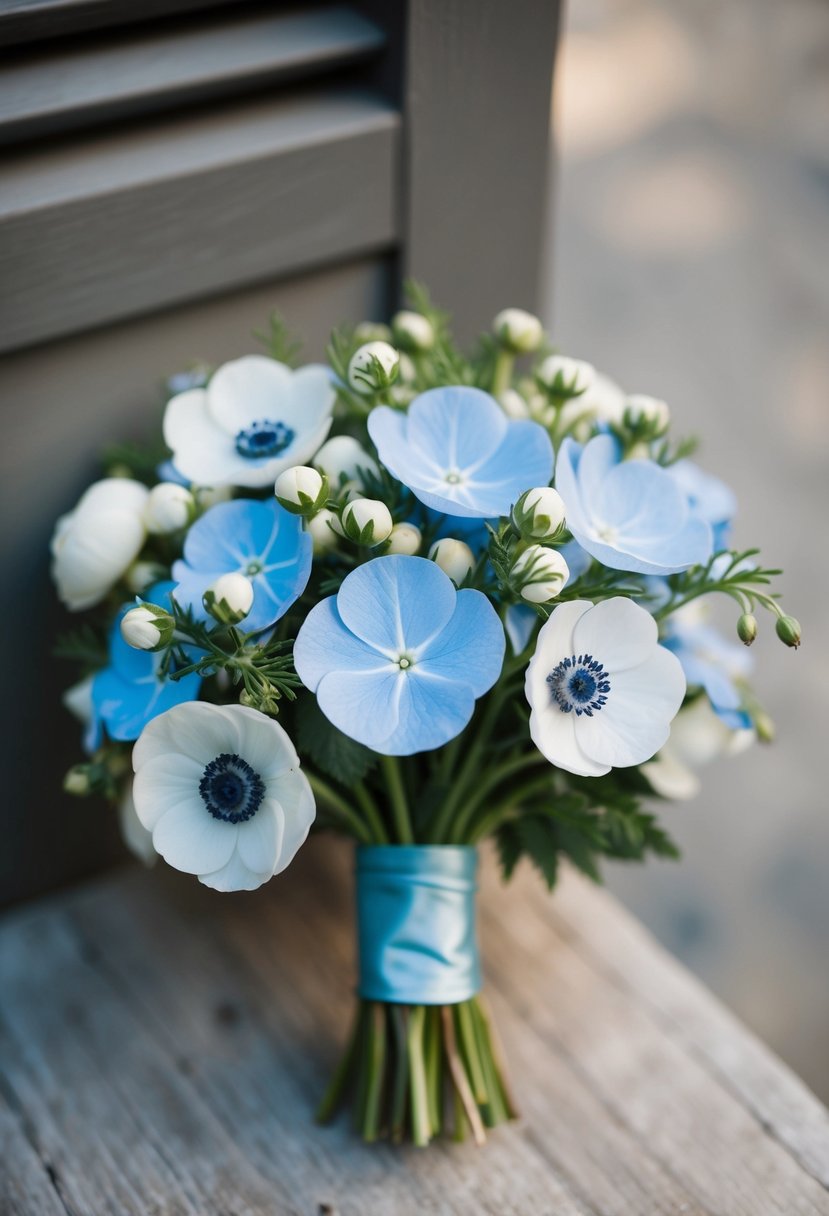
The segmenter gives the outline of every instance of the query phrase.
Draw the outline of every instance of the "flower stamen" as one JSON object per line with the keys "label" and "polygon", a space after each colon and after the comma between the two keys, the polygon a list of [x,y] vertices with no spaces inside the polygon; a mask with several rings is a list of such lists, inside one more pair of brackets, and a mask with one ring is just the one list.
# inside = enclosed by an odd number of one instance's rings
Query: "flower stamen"
{"label": "flower stamen", "polygon": [[607,702],[607,694],[611,691],[608,674],[601,663],[588,654],[564,658],[547,677],[554,701],[564,713],[575,712],[577,716],[593,716],[593,712],[601,710]]}
{"label": "flower stamen", "polygon": [[235,753],[222,753],[207,764],[199,784],[199,792],[209,812],[214,818],[233,824],[244,822],[253,817],[260,805],[265,793],[265,785],[258,773],[244,760]]}
{"label": "flower stamen", "polygon": [[250,427],[240,430],[235,437],[235,448],[237,453],[245,459],[271,458],[282,453],[288,448],[295,438],[295,431],[282,422],[263,419],[252,423]]}

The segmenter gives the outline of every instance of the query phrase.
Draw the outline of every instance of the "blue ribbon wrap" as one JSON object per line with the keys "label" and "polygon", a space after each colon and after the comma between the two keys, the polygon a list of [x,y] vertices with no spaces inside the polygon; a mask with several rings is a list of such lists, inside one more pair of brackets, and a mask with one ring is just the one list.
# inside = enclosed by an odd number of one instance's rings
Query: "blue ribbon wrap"
{"label": "blue ribbon wrap", "polygon": [[356,890],[359,959],[359,996],[388,1003],[435,1005],[459,1003],[472,997],[482,986],[475,923],[475,893],[477,889],[477,849],[473,846],[435,845],[385,845],[357,847]]}

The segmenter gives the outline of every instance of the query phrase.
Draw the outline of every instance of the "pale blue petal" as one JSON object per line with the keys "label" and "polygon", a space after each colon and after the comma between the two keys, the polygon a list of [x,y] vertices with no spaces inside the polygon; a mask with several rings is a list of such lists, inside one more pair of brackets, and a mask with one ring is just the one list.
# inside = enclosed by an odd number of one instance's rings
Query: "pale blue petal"
{"label": "pale blue petal", "polygon": [[387,664],[384,673],[333,670],[323,677],[317,689],[318,704],[325,716],[343,733],[368,747],[385,754],[398,754],[386,748],[386,741],[397,729],[401,684],[406,678],[399,668],[390,669]]}
{"label": "pale blue petal", "polygon": [[410,675],[403,674],[396,727],[378,750],[390,755],[408,755],[441,747],[459,734],[466,727],[474,711],[475,698],[468,685],[444,680],[438,680],[414,672]]}
{"label": "pale blue petal", "polygon": [[385,406],[379,406],[372,410],[368,417],[367,424],[369,435],[376,448],[381,461],[394,476],[410,488],[443,476],[447,466],[430,451],[415,448],[410,444],[408,436],[408,418],[404,412]]}
{"label": "pale blue petal", "polygon": [[323,678],[332,671],[340,671],[348,673],[389,671],[389,661],[374,648],[351,633],[343,623],[338,611],[336,597],[329,597],[316,605],[308,614],[300,629],[294,645],[294,665],[304,685],[315,692]]}
{"label": "pale blue petal", "polygon": [[591,518],[600,524],[613,526],[623,533],[627,547],[632,547],[637,540],[660,536],[670,536],[683,527],[689,516],[687,503],[670,476],[660,467],[650,461],[630,460],[621,463],[609,470],[595,491],[588,491],[580,474],[580,487]]}
{"label": "pale blue petal", "polygon": [[505,649],[505,635],[500,619],[486,596],[475,590],[467,589],[457,592],[457,602],[453,616],[441,633],[418,654],[416,660],[417,672],[466,685],[476,699],[493,687],[501,671]]}
{"label": "pale blue petal", "polygon": [[575,536],[577,528],[584,533],[589,525],[587,514],[583,508],[577,472],[581,450],[580,446],[568,437],[563,442],[558,451],[556,458],[556,469],[555,486],[564,501],[567,525]]}
{"label": "pale blue petal", "polygon": [[712,525],[721,525],[732,519],[737,509],[737,501],[734,493],[728,485],[690,460],[685,459],[675,462],[667,470],[686,497],[692,510]]}
{"label": "pale blue petal", "polygon": [[499,448],[474,472],[470,474],[475,503],[482,512],[489,515],[506,515],[510,508],[528,487],[549,485],[553,469],[553,449],[548,433],[538,424],[530,420],[520,420],[509,423],[507,432]]}
{"label": "pale blue petal", "polygon": [[160,681],[151,674],[145,681],[130,683],[122,679],[110,668],[96,674],[93,683],[93,698],[96,709],[111,738],[122,741],[136,740],[148,722],[160,714],[178,704],[197,699],[202,679],[196,674],[183,677],[180,681]]}
{"label": "pale blue petal", "polygon": [[375,559],[354,570],[344,581],[337,595],[337,608],[344,625],[359,637],[379,649],[397,654],[417,648],[445,627],[454,613],[457,593],[451,579],[434,563],[424,558],[401,555],[390,555]]}
{"label": "pale blue petal", "polygon": [[462,385],[431,389],[415,398],[408,409],[408,440],[412,450],[426,453],[444,469],[463,469],[479,465],[494,453],[505,439],[509,424],[504,412],[490,395],[478,389]]}
{"label": "pale blue petal", "polygon": [[505,620],[505,629],[513,651],[515,655],[521,654],[528,646],[534,630],[540,619],[538,613],[527,604],[514,604],[507,608]]}
{"label": "pale blue petal", "polygon": [[598,499],[607,478],[613,468],[619,465],[621,458],[621,450],[617,439],[609,434],[602,434],[591,439],[579,453],[578,446],[572,439],[566,439],[562,445],[562,454],[567,451],[569,462],[576,469],[582,506],[588,516],[592,514],[593,505]]}
{"label": "pale blue petal", "polygon": [[694,565],[705,564],[712,554],[712,533],[710,525],[699,517],[690,516],[682,528],[670,536],[656,536],[651,539],[631,540],[629,544],[630,550],[640,556],[643,560],[658,564],[662,573],[677,573]]}

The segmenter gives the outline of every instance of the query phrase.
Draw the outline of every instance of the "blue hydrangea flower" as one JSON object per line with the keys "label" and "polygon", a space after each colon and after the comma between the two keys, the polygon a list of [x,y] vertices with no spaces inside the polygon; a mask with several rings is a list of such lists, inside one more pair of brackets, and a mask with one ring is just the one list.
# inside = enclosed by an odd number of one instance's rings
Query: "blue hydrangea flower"
{"label": "blue hydrangea flower", "polygon": [[[95,716],[103,722],[110,737],[115,740],[130,741],[137,739],[146,724],[158,715],[178,704],[197,699],[202,679],[198,674],[187,675],[177,682],[158,675],[162,659],[160,654],[135,649],[127,644],[121,636],[120,621],[133,604],[124,606],[114,622],[109,641],[110,666],[94,675],[92,686],[92,702]],[[143,598],[148,602],[170,609],[170,594],[174,588],[173,582],[165,581],[154,585]]]}
{"label": "blue hydrangea flower", "polygon": [[175,597],[180,606],[191,608],[198,619],[207,619],[201,597],[220,575],[232,572],[241,573],[250,579],[254,588],[253,606],[239,627],[256,633],[274,624],[302,594],[310,576],[313,542],[310,534],[303,530],[301,518],[288,512],[273,499],[266,501],[239,499],[214,506],[192,525],[184,542],[183,559],[174,563],[172,573],[176,582]]}
{"label": "blue hydrangea flower", "polygon": [[711,526],[713,537],[713,552],[719,552],[728,548],[732,521],[737,509],[736,496],[728,485],[690,460],[683,459],[670,466],[668,470],[686,497],[692,513],[705,521]]}
{"label": "blue hydrangea flower", "polygon": [[732,730],[749,729],[752,725],[751,717],[743,705],[743,698],[738,682],[748,676],[753,666],[752,658],[742,644],[731,643],[721,636],[718,631],[691,613],[686,616],[680,613],[670,617],[662,644],[676,655],[683,669],[689,687],[702,688],[719,718]]}
{"label": "blue hydrangea flower", "polygon": [[428,507],[446,515],[480,519],[506,514],[522,492],[532,485],[548,485],[553,471],[553,451],[547,431],[532,420],[509,420],[493,397],[479,389],[463,386],[434,388],[414,398],[406,413],[383,405],[374,409],[368,417],[368,429],[382,463]]}
{"label": "blue hydrangea flower", "polygon": [[312,609],[299,631],[294,648],[294,664],[304,684],[316,695],[321,710],[340,731],[373,749],[386,755],[407,755],[440,747],[460,733],[471,719],[475,700],[490,689],[500,674],[505,648],[504,632],[495,610],[483,593],[468,589],[459,591],[436,564],[420,557],[393,555],[376,558],[348,574],[335,597],[326,598]]}
{"label": "blue hydrangea flower", "polygon": [[566,504],[568,527],[585,551],[609,568],[651,574],[673,574],[708,560],[712,552],[712,536],[710,524],[691,511],[686,496],[668,471],[650,460],[621,460],[621,449],[613,435],[603,434],[593,438],[583,447],[566,438],[558,455],[556,485]]}

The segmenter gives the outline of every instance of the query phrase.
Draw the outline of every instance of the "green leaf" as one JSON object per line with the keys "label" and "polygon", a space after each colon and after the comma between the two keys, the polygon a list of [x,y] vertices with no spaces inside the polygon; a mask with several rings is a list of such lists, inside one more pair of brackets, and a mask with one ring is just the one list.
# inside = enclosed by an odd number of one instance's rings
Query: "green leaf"
{"label": "green leaf", "polygon": [[309,695],[298,700],[294,719],[296,726],[296,742],[298,750],[323,772],[347,787],[362,780],[377,761],[377,754],[344,734],[331,724],[320,710],[314,697]]}
{"label": "green leaf", "polygon": [[547,820],[538,817],[528,816],[516,820],[516,828],[523,850],[540,872],[550,889],[555,885],[558,867],[557,846],[555,831]]}
{"label": "green leaf", "polygon": [[523,854],[523,846],[514,824],[505,822],[495,833],[495,839],[504,880],[507,881],[511,878],[517,864]]}

